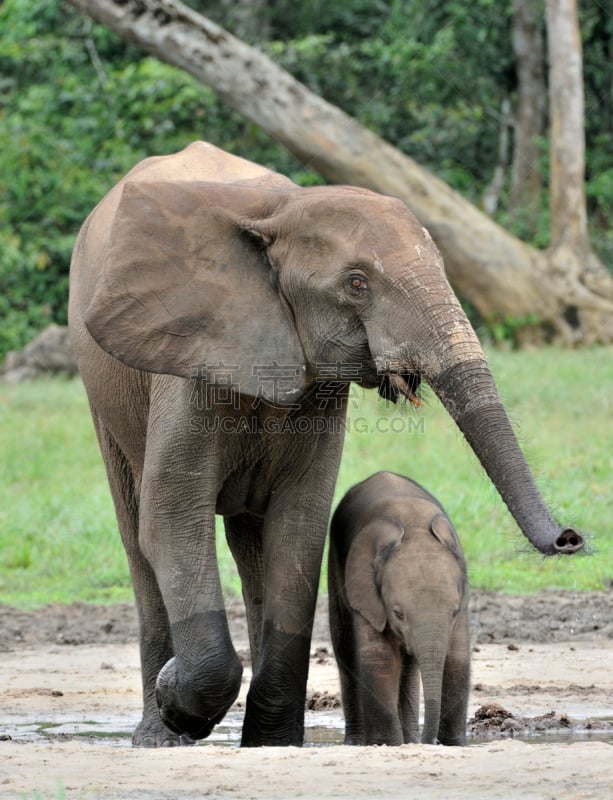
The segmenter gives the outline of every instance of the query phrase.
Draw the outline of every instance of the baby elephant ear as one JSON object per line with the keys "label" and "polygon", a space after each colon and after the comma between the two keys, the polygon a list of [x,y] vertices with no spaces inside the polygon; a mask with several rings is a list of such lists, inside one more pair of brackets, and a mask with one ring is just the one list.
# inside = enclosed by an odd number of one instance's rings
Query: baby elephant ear
{"label": "baby elephant ear", "polygon": [[383,518],[378,518],[364,526],[356,536],[350,547],[345,568],[345,583],[348,602],[352,609],[359,612],[375,630],[382,633],[387,623],[387,613],[381,598],[377,581],[376,560],[382,558],[383,553],[389,554],[392,548],[401,541],[403,533],[401,527]]}
{"label": "baby elephant ear", "polygon": [[[291,318],[275,287],[263,243],[247,232],[254,218],[272,213],[283,198],[284,192],[196,181],[192,182],[127,182],[107,231],[107,242],[86,241],[85,257],[100,263],[94,295],[85,314],[85,325],[99,345],[118,360],[142,370],[200,379],[274,402],[290,403],[298,399],[305,387],[306,361]],[[104,201],[98,212],[96,227],[100,230],[100,210],[104,211]],[[98,250],[107,248],[104,259]]]}
{"label": "baby elephant ear", "polygon": [[448,518],[445,514],[440,513],[434,516],[431,522],[430,529],[432,533],[439,542],[447,547],[457,557],[463,560],[463,555],[460,543],[459,538],[453,526]]}

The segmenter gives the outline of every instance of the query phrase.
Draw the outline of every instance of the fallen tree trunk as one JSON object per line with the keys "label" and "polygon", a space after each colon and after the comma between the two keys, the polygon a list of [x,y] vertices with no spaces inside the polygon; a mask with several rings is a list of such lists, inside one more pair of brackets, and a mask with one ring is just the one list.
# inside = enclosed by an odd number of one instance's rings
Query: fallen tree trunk
{"label": "fallen tree trunk", "polygon": [[532,321],[521,329],[523,338],[578,344],[613,341],[613,279],[591,252],[576,254],[567,248],[540,252],[515,238],[435,176],[336,107],[317,96],[264,55],[176,0],[69,0],[76,7],[151,54],[186,71],[212,88],[225,102],[262,127],[268,134],[330,182],[354,184],[402,198],[431,232],[443,255],[450,281],[486,321]]}

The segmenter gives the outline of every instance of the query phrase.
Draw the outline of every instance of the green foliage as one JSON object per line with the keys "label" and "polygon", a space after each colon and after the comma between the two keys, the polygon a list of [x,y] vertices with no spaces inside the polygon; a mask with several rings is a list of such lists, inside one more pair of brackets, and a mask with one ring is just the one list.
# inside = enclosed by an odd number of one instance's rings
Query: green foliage
{"label": "green foliage", "polygon": [[[465,549],[472,587],[521,593],[546,588],[590,590],[608,587],[613,579],[613,539],[607,535],[613,510],[610,489],[612,463],[607,431],[613,411],[612,348],[601,348],[581,352],[549,350],[529,352],[491,351],[490,362],[506,405],[516,422],[528,461],[536,472],[538,482],[561,520],[594,535],[591,556],[544,560],[528,549],[511,517],[445,411],[428,391],[424,409],[384,403],[373,391],[363,392],[354,386],[349,406],[348,431],[336,491],[336,503],[350,486],[377,470],[388,469],[413,477],[437,495],[454,521]],[[81,382],[45,379],[13,386],[0,385],[0,599],[20,607],[77,600],[96,602],[130,601],[132,595],[128,568],[116,526],[114,511]],[[218,533],[218,554],[225,593],[238,595],[240,583],[220,525]]]}
{"label": "green foliage", "polygon": [[515,348],[519,346],[520,342],[517,335],[526,328],[538,325],[540,320],[538,314],[530,314],[517,317],[506,315],[501,318],[490,318],[485,320],[484,323],[486,330],[493,343],[498,345],[505,344]]}
{"label": "green foliage", "polygon": [[588,158],[588,168],[591,175],[586,182],[586,193],[589,205],[592,210],[591,243],[601,260],[613,272],[613,227],[611,223],[611,210],[613,206],[613,168],[611,164],[613,145],[613,136],[609,133],[596,136],[594,140],[594,152]]}
{"label": "green foliage", "polygon": [[499,5],[483,0],[471,4],[447,3],[432,5],[426,10],[422,1],[388,3],[385,13],[374,11],[359,36],[345,26],[330,23],[326,14],[313,16],[311,33],[306,33],[298,21],[299,37],[280,38],[268,47],[274,58],[308,86],[345,110],[465,193],[477,198],[480,184],[488,179],[495,160],[499,124],[497,118],[501,100],[507,91],[512,67],[508,26],[508,9],[501,14]]}
{"label": "green foliage", "polygon": [[0,329],[0,354],[13,349],[17,349],[34,336],[51,318],[51,310],[44,295],[37,292],[37,297],[32,297],[32,288],[39,289],[44,283],[45,268],[48,264],[48,255],[44,252],[35,253],[28,243],[23,243],[17,236],[0,227],[0,318],[2,322]]}
{"label": "green foliage", "polygon": [[339,41],[353,41],[368,38],[376,35],[389,12],[389,3],[384,0],[351,0],[332,4],[326,0],[309,0],[309,2],[296,3],[291,0],[275,0],[269,4],[268,13],[271,30],[271,38],[279,40],[290,39],[298,40],[322,33],[333,31]]}

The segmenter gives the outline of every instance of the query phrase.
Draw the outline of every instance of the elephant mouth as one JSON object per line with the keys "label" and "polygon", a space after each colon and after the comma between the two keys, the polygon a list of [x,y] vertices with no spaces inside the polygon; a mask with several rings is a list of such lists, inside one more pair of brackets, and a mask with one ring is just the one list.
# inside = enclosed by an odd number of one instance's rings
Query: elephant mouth
{"label": "elephant mouth", "polygon": [[422,407],[423,403],[420,394],[421,376],[419,372],[386,372],[380,378],[378,389],[379,395],[386,400],[390,400],[395,403],[400,395],[404,396],[410,403],[418,407]]}

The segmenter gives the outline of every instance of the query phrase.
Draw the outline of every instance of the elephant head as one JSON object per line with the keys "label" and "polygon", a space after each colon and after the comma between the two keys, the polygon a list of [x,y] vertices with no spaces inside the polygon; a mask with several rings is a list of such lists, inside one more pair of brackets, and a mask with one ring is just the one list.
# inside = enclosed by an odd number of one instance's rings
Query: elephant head
{"label": "elephant head", "polygon": [[570,528],[560,529],[551,517],[539,493],[516,440],[475,333],[447,281],[440,256],[429,235],[401,201],[352,187],[298,187],[266,170],[242,180],[239,172],[231,182],[211,182],[192,176],[151,173],[141,167],[121,183],[96,217],[106,214],[106,237],[85,260],[83,285],[88,284],[85,323],[97,343],[114,357],[137,369],[214,381],[220,368],[235,390],[282,404],[295,404],[316,380],[322,365],[350,365],[350,378],[393,399],[400,394],[412,400],[421,378],[430,384],[464,434],[529,541],[543,554],[572,553],[584,547],[581,535]]}
{"label": "elephant head", "polygon": [[365,618],[374,629],[380,633],[388,626],[408,652],[419,652],[420,648],[415,635],[421,630],[446,630],[442,643],[445,654],[453,621],[461,609],[466,611],[467,595],[466,567],[459,539],[447,516],[427,500],[413,500],[410,511],[411,521],[407,524],[391,515],[384,513],[375,516],[359,531],[349,549],[345,570],[345,580],[348,604]]}

